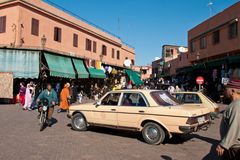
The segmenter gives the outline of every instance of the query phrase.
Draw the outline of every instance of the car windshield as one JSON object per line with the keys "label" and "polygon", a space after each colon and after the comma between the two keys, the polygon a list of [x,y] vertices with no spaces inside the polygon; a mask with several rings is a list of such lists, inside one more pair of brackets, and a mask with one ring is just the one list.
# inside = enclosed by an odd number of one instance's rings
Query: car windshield
{"label": "car windshield", "polygon": [[165,91],[154,91],[150,93],[152,97],[158,105],[163,106],[174,106],[182,104],[182,103],[172,96],[169,92]]}

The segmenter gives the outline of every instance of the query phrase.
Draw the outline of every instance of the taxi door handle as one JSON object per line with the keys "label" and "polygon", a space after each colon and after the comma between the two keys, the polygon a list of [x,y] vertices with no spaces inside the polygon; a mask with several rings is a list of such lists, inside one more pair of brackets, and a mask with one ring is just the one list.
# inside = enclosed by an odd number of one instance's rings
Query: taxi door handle
{"label": "taxi door handle", "polygon": [[110,110],[115,112],[116,110],[117,109],[112,109]]}
{"label": "taxi door handle", "polygon": [[139,113],[144,113],[144,111],[142,110],[140,110]]}

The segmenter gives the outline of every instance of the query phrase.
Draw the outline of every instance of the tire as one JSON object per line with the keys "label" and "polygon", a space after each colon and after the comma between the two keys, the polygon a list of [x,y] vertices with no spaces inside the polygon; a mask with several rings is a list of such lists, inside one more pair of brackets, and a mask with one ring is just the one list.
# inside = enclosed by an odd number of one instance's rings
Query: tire
{"label": "tire", "polygon": [[40,120],[39,118],[40,124],[40,131],[43,131],[46,119],[46,114],[45,114],[42,112],[41,111]]}
{"label": "tire", "polygon": [[152,122],[149,122],[145,124],[143,129],[142,132],[143,139],[144,139],[146,143],[153,145],[158,145],[160,144],[165,140],[166,134],[164,130],[161,126],[157,124]]}
{"label": "tire", "polygon": [[87,124],[86,120],[82,114],[80,113],[75,114],[72,118],[71,125],[74,130],[79,131],[86,131],[87,129]]}

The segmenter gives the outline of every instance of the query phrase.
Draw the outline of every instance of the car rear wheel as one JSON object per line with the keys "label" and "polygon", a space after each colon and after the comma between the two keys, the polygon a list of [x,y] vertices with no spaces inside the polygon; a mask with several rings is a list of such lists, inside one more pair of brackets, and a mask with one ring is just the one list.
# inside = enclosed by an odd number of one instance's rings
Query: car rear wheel
{"label": "car rear wheel", "polygon": [[72,118],[71,125],[74,130],[79,131],[86,131],[87,129],[87,124],[86,120],[82,114],[80,113],[75,114]]}
{"label": "car rear wheel", "polygon": [[159,125],[155,123],[151,122],[145,124],[143,129],[142,131],[142,135],[144,139],[148,144],[157,145],[163,142],[166,136],[166,135],[162,127]]}

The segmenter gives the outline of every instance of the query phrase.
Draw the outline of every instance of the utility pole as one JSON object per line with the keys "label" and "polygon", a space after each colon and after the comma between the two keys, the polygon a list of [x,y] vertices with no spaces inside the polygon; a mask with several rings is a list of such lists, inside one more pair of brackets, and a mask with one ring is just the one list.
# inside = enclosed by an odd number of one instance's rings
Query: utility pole
{"label": "utility pole", "polygon": [[209,13],[210,15],[208,16],[212,17],[213,13],[213,7],[212,9],[213,4],[212,0],[209,0],[208,6],[209,8]]}

